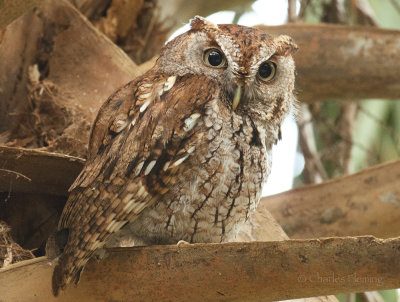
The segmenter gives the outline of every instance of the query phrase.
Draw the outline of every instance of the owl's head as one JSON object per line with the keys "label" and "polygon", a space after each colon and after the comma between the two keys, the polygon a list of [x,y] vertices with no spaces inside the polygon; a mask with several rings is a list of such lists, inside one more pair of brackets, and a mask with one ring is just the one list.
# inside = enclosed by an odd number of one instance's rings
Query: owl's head
{"label": "owl's head", "polygon": [[249,27],[231,24],[221,24],[217,25],[199,16],[191,20],[191,29],[185,33],[177,37],[164,46],[156,67],[166,73],[176,75],[196,74],[206,76],[216,82],[221,90],[221,99],[227,107],[239,114],[251,115],[255,119],[263,121],[275,121],[280,123],[286,114],[292,107],[295,99],[293,95],[295,66],[291,55],[298,49],[290,37],[283,35],[275,38],[258,29]]}

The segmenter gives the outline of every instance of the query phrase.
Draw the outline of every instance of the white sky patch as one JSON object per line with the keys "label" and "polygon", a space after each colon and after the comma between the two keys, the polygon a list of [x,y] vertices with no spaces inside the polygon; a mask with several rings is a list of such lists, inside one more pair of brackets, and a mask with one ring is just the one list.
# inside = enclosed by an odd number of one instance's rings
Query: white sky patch
{"label": "white sky patch", "polygon": [[278,25],[286,23],[288,6],[287,0],[258,0],[252,4],[253,12],[247,13],[240,18],[238,23],[242,25],[251,26],[259,24],[274,25]]}
{"label": "white sky patch", "polygon": [[228,24],[232,23],[233,20],[235,15],[235,12],[231,11],[221,11],[219,12],[218,12],[208,16],[207,19],[208,20],[214,23],[219,24]]}
{"label": "white sky patch", "polygon": [[293,179],[300,174],[303,169],[304,163],[303,157],[296,153],[298,137],[298,129],[295,121],[292,116],[290,116],[284,120],[281,128],[282,134],[282,140],[278,142],[278,144],[273,147],[272,164],[271,173],[266,184],[265,184],[262,192],[262,196],[265,196],[279,193],[291,189],[293,185]]}

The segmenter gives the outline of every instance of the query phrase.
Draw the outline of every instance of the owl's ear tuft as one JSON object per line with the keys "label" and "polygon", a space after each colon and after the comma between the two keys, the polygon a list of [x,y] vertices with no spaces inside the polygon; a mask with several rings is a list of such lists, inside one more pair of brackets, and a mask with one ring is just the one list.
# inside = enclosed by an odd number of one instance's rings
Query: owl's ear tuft
{"label": "owl's ear tuft", "polygon": [[218,29],[218,26],[215,24],[209,21],[203,17],[199,16],[195,16],[194,18],[190,20],[190,23],[191,29],[195,30],[208,29]]}
{"label": "owl's ear tuft", "polygon": [[286,56],[294,54],[298,49],[298,46],[296,45],[291,37],[284,35],[282,35],[274,39],[274,41],[277,46],[276,54],[282,56]]}

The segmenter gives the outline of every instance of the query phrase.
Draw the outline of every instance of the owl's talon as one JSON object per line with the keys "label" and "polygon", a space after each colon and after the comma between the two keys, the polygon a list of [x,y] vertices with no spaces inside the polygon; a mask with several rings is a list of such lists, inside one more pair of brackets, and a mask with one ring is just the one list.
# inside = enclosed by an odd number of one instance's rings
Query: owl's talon
{"label": "owl's talon", "polygon": [[184,245],[190,245],[190,243],[184,240],[179,240],[177,244],[178,247]]}
{"label": "owl's talon", "polygon": [[108,253],[107,253],[106,249],[102,248],[100,248],[96,250],[92,256],[92,258],[96,260],[96,261],[100,261],[108,257]]}

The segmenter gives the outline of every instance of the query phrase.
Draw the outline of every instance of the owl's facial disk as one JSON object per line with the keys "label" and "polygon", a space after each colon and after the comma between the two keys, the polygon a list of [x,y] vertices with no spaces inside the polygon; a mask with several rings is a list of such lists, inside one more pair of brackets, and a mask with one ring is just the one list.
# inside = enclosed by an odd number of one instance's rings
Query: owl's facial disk
{"label": "owl's facial disk", "polygon": [[273,37],[258,29],[232,24],[214,24],[201,17],[195,17],[191,22],[191,30],[175,38],[164,47],[157,63],[157,69],[169,74],[182,76],[187,74],[202,75],[216,82],[222,94],[222,99],[226,105],[238,114],[251,114],[261,120],[266,120],[280,116],[288,110],[294,98],[292,94],[294,83],[294,64],[291,55],[298,48],[288,36]]}
{"label": "owl's facial disk", "polygon": [[[289,80],[292,76],[291,71],[281,65],[286,65],[287,60],[292,61],[290,54],[296,50],[297,46],[286,35],[275,38],[258,29],[238,25],[228,24],[216,25],[201,17],[195,17],[191,23],[192,33],[197,47],[201,50],[204,69],[201,70],[201,74],[206,74],[217,81],[224,90],[231,103],[232,110],[236,110],[240,106],[245,106],[244,101],[250,106],[256,101],[261,102],[266,106],[270,105],[269,98],[275,95],[285,93],[283,88],[286,84],[289,91],[291,84]],[[286,98],[282,95],[278,97]]]}

